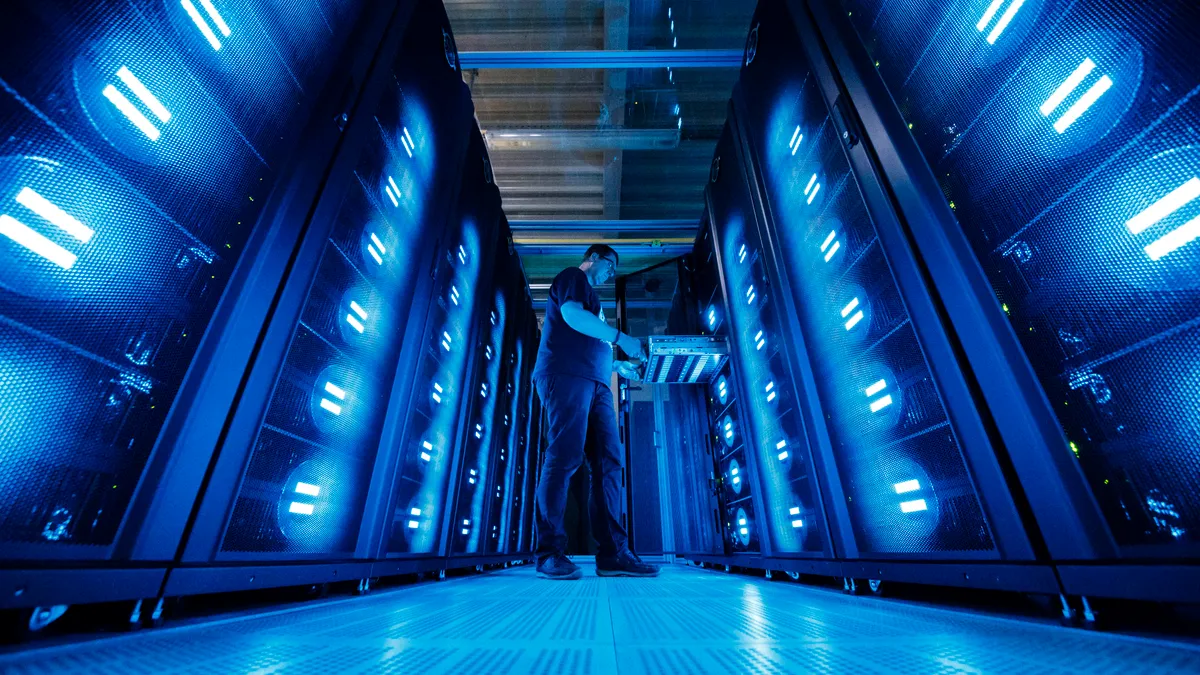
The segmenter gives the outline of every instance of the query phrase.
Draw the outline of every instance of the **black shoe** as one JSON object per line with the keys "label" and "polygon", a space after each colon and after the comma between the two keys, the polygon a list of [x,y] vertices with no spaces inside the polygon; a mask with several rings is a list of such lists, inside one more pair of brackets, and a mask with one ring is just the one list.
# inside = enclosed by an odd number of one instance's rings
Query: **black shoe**
{"label": "black shoe", "polygon": [[582,577],[581,569],[562,554],[555,554],[539,561],[537,568],[537,577],[555,580],[576,580]]}
{"label": "black shoe", "polygon": [[596,563],[596,568],[598,576],[656,577],[659,573],[659,567],[645,563],[633,552],[627,550],[615,557],[605,557],[597,556]]}

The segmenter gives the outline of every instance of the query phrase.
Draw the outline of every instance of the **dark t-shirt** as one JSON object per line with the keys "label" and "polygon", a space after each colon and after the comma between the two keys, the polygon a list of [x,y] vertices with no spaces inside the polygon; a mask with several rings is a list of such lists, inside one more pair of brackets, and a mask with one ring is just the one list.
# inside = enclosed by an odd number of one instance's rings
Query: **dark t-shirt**
{"label": "dark t-shirt", "polygon": [[579,302],[585,310],[603,319],[603,314],[599,297],[582,270],[576,267],[571,267],[558,274],[552,283],[549,292],[536,364],[533,373],[535,379],[551,374],[583,377],[605,384],[610,381],[612,369],[612,348],[609,343],[585,335],[568,326],[561,314],[561,306],[568,302]]}

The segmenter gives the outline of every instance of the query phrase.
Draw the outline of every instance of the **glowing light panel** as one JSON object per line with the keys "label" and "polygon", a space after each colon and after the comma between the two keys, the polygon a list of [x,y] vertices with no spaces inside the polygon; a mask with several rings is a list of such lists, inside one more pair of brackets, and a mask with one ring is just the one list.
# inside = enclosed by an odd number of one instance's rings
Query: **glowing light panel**
{"label": "glowing light panel", "polygon": [[[112,83],[102,89],[102,95],[137,128],[151,141],[157,141],[161,135],[160,129],[145,115],[143,111],[133,104],[127,96]],[[123,66],[117,70],[116,76],[152,115],[165,125],[171,118],[171,113],[127,67]]]}
{"label": "glowing light panel", "polygon": [[[8,214],[0,214],[0,234],[26,249],[65,270],[71,269],[77,260],[77,255]],[[14,200],[81,243],[88,243],[94,235],[94,231],[59,207],[30,188],[25,186]]]}
{"label": "glowing light panel", "polygon": [[[870,401],[869,406],[872,413],[876,413],[892,404],[893,400],[891,394],[885,394]],[[887,383],[885,379],[881,379],[876,382],[865,389],[865,393],[868,398],[872,398],[887,389]]]}
{"label": "glowing light panel", "polygon": [[[1200,177],[1193,177],[1127,221],[1125,225],[1131,234],[1138,235],[1172,215],[1188,204],[1200,197]],[[1143,248],[1151,260],[1157,261],[1200,237],[1200,215],[1169,231]]]}
{"label": "glowing light panel", "polygon": [[[319,486],[304,482],[297,482],[293,491],[298,494],[310,497],[318,497],[321,491]],[[289,512],[302,515],[312,515],[314,512],[314,504],[306,502],[294,501],[289,504]]]}
{"label": "glowing light panel", "polygon": [[797,125],[790,141],[789,142],[789,148],[791,148],[791,154],[794,156],[798,150],[804,137],[801,131],[801,127]]}
{"label": "glowing light panel", "polygon": [[[1018,13],[1026,0],[1011,0],[1007,8],[988,34],[986,39],[989,44],[994,44]],[[977,31],[982,33],[991,23],[1001,8],[1008,0],[993,0],[976,25]]]}
{"label": "glowing light panel", "polygon": [[[218,52],[221,48],[222,44],[213,29],[190,0],[181,0],[181,6],[213,49]],[[219,13],[209,0],[201,0],[201,4],[225,37],[231,36],[231,31]]]}
{"label": "glowing light panel", "polygon": [[818,176],[815,172],[811,177],[804,191],[804,193],[808,198],[806,203],[811,205],[822,185],[817,180]]}
{"label": "glowing light panel", "polygon": [[[1112,80],[1106,75],[1102,75],[1054,122],[1053,126],[1057,133],[1062,134],[1080,117],[1099,100],[1099,98],[1113,86]],[[1049,117],[1084,81],[1094,71],[1096,64],[1089,58],[1085,58],[1081,63],[1038,109],[1043,117]]]}
{"label": "glowing light panel", "polygon": [[[338,400],[344,402],[347,394],[345,390],[331,382],[327,381],[324,385],[323,390]],[[335,416],[339,416],[343,409],[341,405],[326,397],[322,397],[320,401],[320,407],[326,410]]]}
{"label": "glowing light panel", "polygon": [[854,297],[841,311],[841,317],[844,319],[849,316],[845,323],[845,328],[848,332],[864,318],[863,312],[858,308],[860,303],[858,298]]}
{"label": "glowing light panel", "polygon": [[839,249],[841,245],[837,238],[837,233],[834,229],[827,236],[821,245],[820,249],[824,256],[824,260],[827,264]]}

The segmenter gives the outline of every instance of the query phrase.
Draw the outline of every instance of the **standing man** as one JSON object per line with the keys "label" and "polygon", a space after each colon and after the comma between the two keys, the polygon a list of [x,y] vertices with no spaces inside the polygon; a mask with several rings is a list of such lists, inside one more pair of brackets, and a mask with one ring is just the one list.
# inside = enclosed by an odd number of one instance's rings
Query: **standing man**
{"label": "standing man", "polygon": [[547,416],[548,436],[537,492],[538,576],[550,579],[580,579],[582,570],[565,556],[568,539],[563,521],[570,479],[587,457],[591,468],[590,528],[597,543],[596,572],[602,576],[656,576],[659,568],[643,563],[628,547],[628,538],[620,520],[623,450],[617,428],[615,408],[609,382],[614,371],[627,378],[638,377],[636,365],[625,361],[613,361],[612,344],[636,360],[645,358],[640,341],[607,325],[595,287],[614,277],[619,256],[610,246],[599,244],[588,247],[581,265],[561,271],[551,284],[533,379]]}

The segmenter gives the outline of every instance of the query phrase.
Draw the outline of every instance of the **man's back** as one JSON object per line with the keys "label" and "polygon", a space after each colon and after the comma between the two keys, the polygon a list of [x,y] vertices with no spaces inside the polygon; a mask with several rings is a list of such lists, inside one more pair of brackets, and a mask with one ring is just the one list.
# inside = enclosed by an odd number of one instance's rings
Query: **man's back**
{"label": "man's back", "polygon": [[533,374],[534,379],[553,374],[579,376],[602,383],[608,383],[612,370],[612,350],[609,344],[601,340],[584,335],[567,324],[562,315],[562,305],[569,302],[577,302],[588,312],[603,319],[599,296],[589,282],[586,274],[578,267],[571,267],[558,274],[550,286],[537,359]]}

